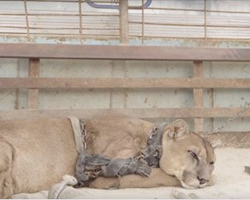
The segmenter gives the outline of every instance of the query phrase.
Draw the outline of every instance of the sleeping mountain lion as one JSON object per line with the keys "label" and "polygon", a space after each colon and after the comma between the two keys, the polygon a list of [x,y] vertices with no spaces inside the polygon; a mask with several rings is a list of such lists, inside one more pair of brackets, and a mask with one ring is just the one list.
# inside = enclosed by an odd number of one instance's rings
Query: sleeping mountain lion
{"label": "sleeping mountain lion", "polygon": [[[0,198],[8,198],[17,193],[34,193],[43,190],[47,190],[52,186],[60,181],[65,174],[75,175],[75,170],[78,154],[76,149],[73,130],[69,119],[40,118],[36,119],[12,120],[0,121]],[[182,186],[186,188],[197,188],[204,187],[212,183],[211,174],[214,168],[215,156],[213,148],[208,141],[196,134],[189,131],[188,126],[184,120],[177,120],[163,128],[162,145],[163,151],[158,168],[153,168],[149,177],[144,177],[134,174],[122,176],[119,180],[119,188],[147,188],[165,186]],[[100,154],[109,158],[125,158],[137,156],[140,151],[147,146],[147,141],[150,131],[154,128],[154,124],[140,119],[126,116],[114,115],[106,115],[90,119],[85,121],[87,133],[86,138],[87,152],[93,154]],[[117,178],[111,178],[99,177],[89,184],[89,187],[102,189],[114,187],[117,183]]]}

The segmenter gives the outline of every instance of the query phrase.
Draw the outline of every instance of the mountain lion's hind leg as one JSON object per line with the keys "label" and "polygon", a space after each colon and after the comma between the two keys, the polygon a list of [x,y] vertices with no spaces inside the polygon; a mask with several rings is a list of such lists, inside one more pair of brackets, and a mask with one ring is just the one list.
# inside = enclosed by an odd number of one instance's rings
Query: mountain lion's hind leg
{"label": "mountain lion's hind leg", "polygon": [[9,198],[14,192],[12,183],[11,172],[12,154],[12,149],[10,145],[8,143],[0,141],[0,198]]}

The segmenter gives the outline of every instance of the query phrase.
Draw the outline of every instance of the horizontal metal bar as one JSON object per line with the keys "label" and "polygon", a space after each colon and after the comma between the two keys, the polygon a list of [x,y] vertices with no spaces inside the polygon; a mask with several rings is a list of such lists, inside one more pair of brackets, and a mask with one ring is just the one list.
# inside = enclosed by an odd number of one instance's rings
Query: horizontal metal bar
{"label": "horizontal metal bar", "polygon": [[[230,42],[240,42],[249,43],[250,41],[250,37],[249,35],[249,39],[245,38],[232,38],[226,37],[228,38],[218,37],[207,37],[207,39],[204,39],[204,36],[194,36],[190,37],[180,36],[173,37],[175,36],[156,36],[144,35],[143,38],[146,39],[178,39],[188,41],[192,41],[193,43],[193,40],[203,42],[204,42],[206,45],[208,41],[213,42],[221,42],[226,41],[227,43],[230,39]],[[136,38],[134,37],[141,38],[142,38],[142,35],[136,34],[130,34],[130,38]]]}
{"label": "horizontal metal bar", "polygon": [[[37,27],[34,26],[33,28],[32,24],[29,28],[31,30],[78,30],[80,29],[75,26],[75,27],[52,27],[46,26],[48,27],[43,26]],[[120,30],[119,28],[109,28],[103,27],[105,28],[82,28],[82,30],[100,30],[104,31],[109,30],[113,31]],[[12,26],[4,25],[0,25],[0,28],[14,28],[23,29],[27,29],[27,27],[25,26]]]}
{"label": "horizontal metal bar", "polygon": [[[98,4],[94,2],[91,0],[85,0],[86,3],[90,6],[97,9],[119,9],[119,5],[113,5],[107,4],[109,5],[105,4],[104,5],[102,4]],[[148,0],[141,6],[130,6],[127,8],[132,9],[145,9],[149,8],[150,4],[151,6],[152,0]]]}
{"label": "horizontal metal bar", "polygon": [[[204,12],[204,9],[198,9],[180,8],[173,8],[155,7],[149,7],[146,9],[151,10],[156,10],[173,11],[182,11],[199,12]],[[220,10],[214,10],[210,9],[205,11],[208,13],[214,13],[231,14],[250,14],[250,12],[246,11],[238,11]],[[19,11],[10,11],[13,13],[8,13],[1,11],[0,10],[0,15],[25,15],[25,14]],[[33,11],[31,11],[27,14],[32,15],[46,15],[46,13],[36,13]],[[72,3],[78,3],[78,0],[76,1],[65,1],[63,2]],[[66,12],[65,11],[65,16],[70,15],[80,15],[78,14],[71,14]],[[56,0],[53,0],[55,1],[50,0],[46,2],[60,2]],[[57,13],[48,13],[48,15],[57,15]],[[42,2],[38,0],[36,1],[42,3],[47,1],[44,1]],[[142,7],[138,7],[137,9],[142,9]],[[63,15],[64,13],[62,13],[58,15]],[[7,1],[11,1],[11,0],[7,0]],[[13,0],[13,1],[17,1],[15,0]],[[133,8],[134,7],[130,8],[133,9]],[[22,1],[24,0],[19,0]],[[34,1],[36,0],[31,0]],[[4,0],[0,0],[2,1]],[[82,3],[84,3],[83,1]]]}
{"label": "horizontal metal bar", "polygon": [[[175,37],[171,36],[152,36],[144,35],[143,37],[145,40],[148,39],[167,39],[165,40],[174,39],[178,39],[188,41],[196,41],[203,42],[207,43],[208,41],[213,42],[228,42],[230,39],[230,42],[243,42],[247,44],[249,44],[250,38],[249,36],[249,39],[245,38],[232,38],[226,37],[228,38],[218,37],[209,37],[205,40],[203,36],[199,37],[185,37],[179,36]],[[59,39],[61,38],[63,39],[67,38],[72,39],[78,38],[89,39],[115,39],[119,39],[119,35],[103,34],[81,34],[83,35],[75,34],[76,35],[68,34],[56,34],[36,33],[31,33],[30,35],[33,41],[34,40],[38,38],[36,37],[43,37],[50,38],[54,39],[55,37]],[[20,36],[25,37],[28,35],[24,33],[2,32],[0,31],[1,36],[4,37],[8,37],[8,38]],[[142,36],[143,35],[135,34],[130,34],[130,39],[137,38],[142,38]],[[209,60],[212,61],[212,59]]]}
{"label": "horizontal metal bar", "polygon": [[188,89],[199,88],[246,88],[246,89],[250,88],[250,79],[224,78],[0,78],[0,89],[24,88],[35,89],[70,89],[68,88],[81,89],[95,88],[102,89],[136,89],[163,88],[161,89],[170,88],[184,88]]}
{"label": "horizontal metal bar", "polygon": [[[87,16],[106,17],[106,16],[111,17],[119,17],[119,14],[111,13],[85,13],[81,14],[77,13],[61,12],[60,13],[58,12],[53,13],[51,12],[43,12],[45,13],[37,12],[38,13],[30,11],[28,14],[30,16]],[[14,13],[5,13],[0,11],[0,16],[25,16],[25,15],[24,11],[23,13],[12,12]]]}
{"label": "horizontal metal bar", "polygon": [[[172,8],[156,7],[150,7],[147,9],[152,10],[156,10],[173,11],[182,11],[199,12],[204,12],[204,9],[197,9],[181,8]],[[250,12],[246,11],[237,11],[221,10],[215,10],[209,9],[205,11],[208,13],[215,13],[232,14],[250,14]]]}
{"label": "horizontal metal bar", "polygon": [[[87,118],[91,118],[95,116],[100,115],[100,113],[104,114],[108,114],[117,113],[146,119],[161,118],[195,118],[199,117],[210,118],[217,118],[221,117],[226,118],[233,116],[242,109],[240,108],[234,108],[229,108],[161,108],[139,109],[80,109],[74,110],[70,109],[54,110],[22,110],[4,111],[0,111],[0,120],[8,120],[29,118],[46,117],[52,117],[65,118],[69,116],[74,116],[87,119]],[[250,108],[241,115],[245,117],[250,117]]]}
{"label": "horizontal metal bar", "polygon": [[112,45],[78,45],[56,44],[22,44],[0,43],[0,57],[5,58],[38,58],[45,59],[43,58],[52,59],[92,59],[115,60],[160,60],[193,61],[250,61],[250,49],[211,48],[199,48],[177,47],[151,46],[130,46],[122,45],[118,46]]}
{"label": "horizontal metal bar", "polygon": [[[165,23],[149,22],[143,22],[129,21],[130,24],[136,24],[143,25],[141,24],[147,25],[164,26],[171,26],[184,27],[188,26],[186,27],[204,27],[204,24],[192,24],[176,23]],[[206,27],[209,28],[240,28],[238,29],[243,28],[250,28],[250,26],[244,25],[246,26],[238,25],[220,25],[206,24]]]}
{"label": "horizontal metal bar", "polygon": [[[65,3],[75,3],[78,1],[76,0],[67,0],[63,1],[55,0],[43,0],[43,2],[50,2]],[[22,0],[0,0],[3,1],[8,1],[6,2],[15,1],[24,1]],[[39,2],[42,3],[41,0],[31,0],[31,1],[35,2]],[[30,0],[26,0],[29,1],[30,1]]]}

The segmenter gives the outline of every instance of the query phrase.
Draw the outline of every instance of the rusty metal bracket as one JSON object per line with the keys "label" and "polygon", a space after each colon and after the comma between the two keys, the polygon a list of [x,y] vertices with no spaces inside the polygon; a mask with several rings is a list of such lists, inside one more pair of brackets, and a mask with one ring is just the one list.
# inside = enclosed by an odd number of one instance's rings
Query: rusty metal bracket
{"label": "rusty metal bracket", "polygon": [[[119,6],[117,5],[102,5],[95,3],[91,0],[86,0],[86,3],[90,6],[94,8],[101,9],[119,9]],[[147,2],[146,2],[141,6],[130,6],[129,9],[147,9],[151,4],[153,0],[147,0]]]}

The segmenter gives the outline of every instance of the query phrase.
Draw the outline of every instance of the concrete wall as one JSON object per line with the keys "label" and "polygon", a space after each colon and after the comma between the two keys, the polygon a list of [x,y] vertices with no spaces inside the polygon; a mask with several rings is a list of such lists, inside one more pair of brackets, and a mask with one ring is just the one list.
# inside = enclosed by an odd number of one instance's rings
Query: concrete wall
{"label": "concrete wall", "polygon": [[[193,107],[192,90],[184,89],[161,89],[155,90],[116,90],[112,91],[108,90],[40,90],[39,109],[70,109],[99,108],[157,108],[180,107]],[[41,77],[149,77],[153,78],[160,77],[192,77],[192,62],[166,62],[114,61],[101,61],[59,60],[41,60],[41,68],[40,73]],[[218,89],[214,90],[204,90],[204,101],[205,107],[218,107],[243,106],[250,98],[249,89],[239,90],[227,90]],[[250,63],[217,63],[207,62],[205,65],[205,77],[226,77],[249,78],[250,74]],[[0,92],[0,110],[27,109],[27,90],[5,90]],[[28,60],[24,59],[0,59],[0,73],[1,77],[26,77],[28,74]],[[247,131],[250,127],[247,118],[239,118],[231,126],[227,126],[224,130],[236,130]],[[206,120],[205,126],[208,131],[223,124],[226,119],[219,119],[211,120]],[[168,121],[173,119],[160,119]],[[192,120],[189,120],[190,124],[193,124]]]}

